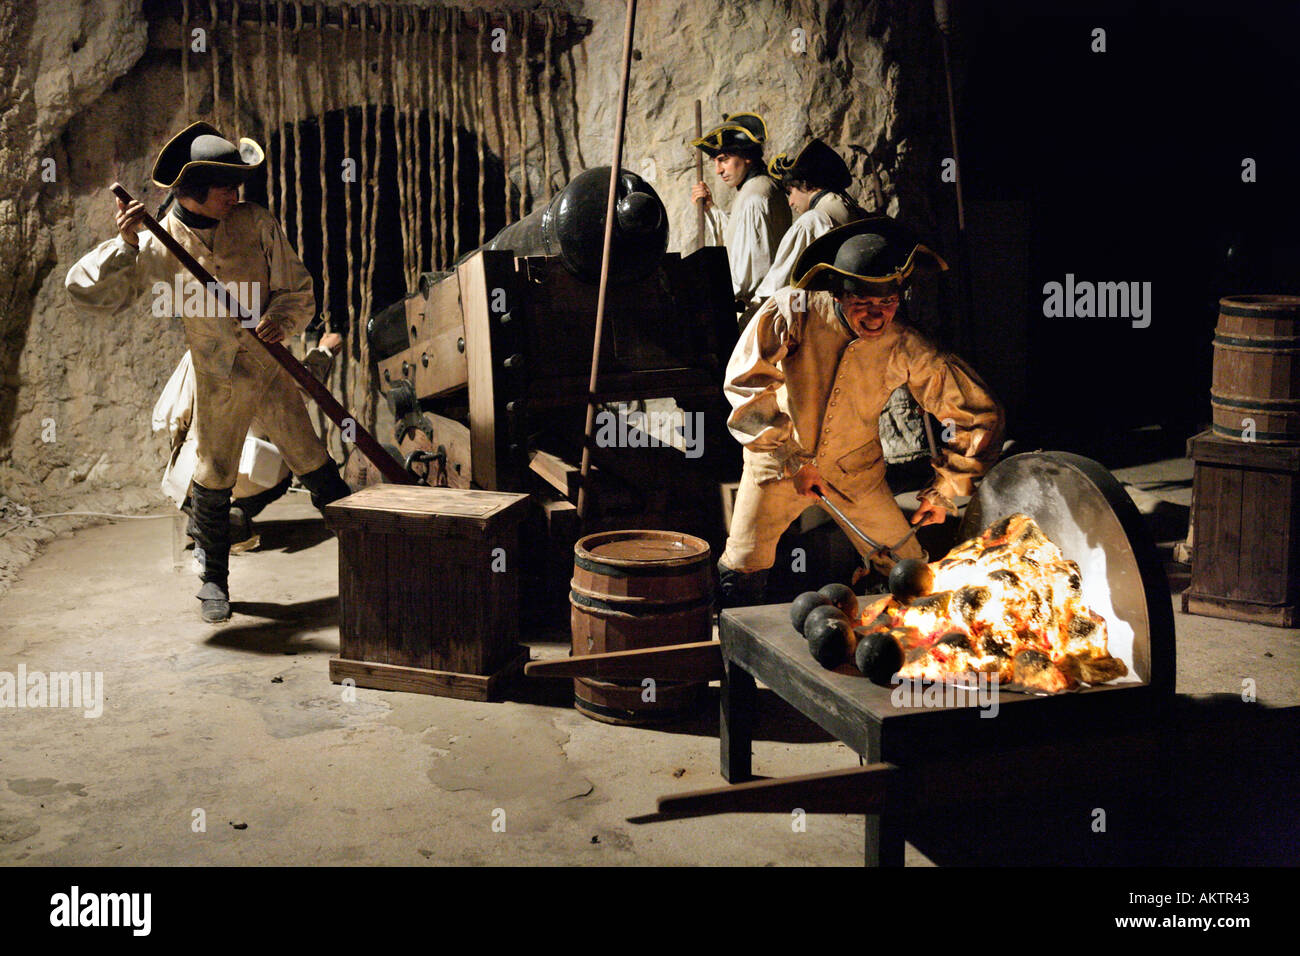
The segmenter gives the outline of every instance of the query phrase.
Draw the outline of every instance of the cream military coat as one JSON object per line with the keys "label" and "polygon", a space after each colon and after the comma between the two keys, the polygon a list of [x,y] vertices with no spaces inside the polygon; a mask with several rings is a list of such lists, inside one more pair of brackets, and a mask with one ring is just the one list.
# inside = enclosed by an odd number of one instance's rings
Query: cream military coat
{"label": "cream military coat", "polygon": [[[193,480],[210,489],[230,488],[236,481],[243,439],[251,426],[269,435],[296,475],[319,469],[329,458],[313,427],[293,380],[237,320],[223,313],[216,300],[151,233],[140,232],[138,250],[117,236],[101,244],[72,266],[64,283],[73,299],[88,310],[110,315],[122,314],[148,293],[154,310],[183,318],[195,374],[195,411],[193,424],[198,461]],[[161,225],[222,284],[238,283],[246,305],[260,300],[260,315],[278,323],[287,338],[305,329],[315,310],[312,278],[288,242],[278,222],[261,206],[242,202],[212,229],[191,229],[169,214]]]}
{"label": "cream military coat", "polygon": [[[792,477],[805,463],[812,463],[831,487],[832,499],[866,533],[882,544],[892,545],[907,533],[908,525],[885,481],[885,465],[878,432],[878,419],[892,391],[904,385],[922,407],[943,422],[950,437],[943,443],[934,481],[921,495],[951,509],[954,497],[971,495],[975,482],[998,457],[1004,424],[1003,410],[978,377],[959,357],[940,351],[917,331],[895,320],[880,337],[857,338],[835,312],[832,294],[785,288],[767,301],[742,333],[727,368],[724,390],[733,408],[727,427],[744,448],[744,467],[723,563],[734,570],[748,572],[771,567],[780,534],[813,500],[796,494]],[[898,551],[902,557],[922,555],[914,538]],[[872,550],[846,528],[845,532],[864,556]]]}

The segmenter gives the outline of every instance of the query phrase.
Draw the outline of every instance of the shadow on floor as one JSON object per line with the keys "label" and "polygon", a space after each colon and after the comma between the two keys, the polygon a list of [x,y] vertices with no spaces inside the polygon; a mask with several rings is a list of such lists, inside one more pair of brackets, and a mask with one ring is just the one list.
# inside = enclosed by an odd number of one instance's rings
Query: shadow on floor
{"label": "shadow on floor", "polygon": [[[288,604],[278,604],[266,602],[231,602],[233,619],[206,639],[207,645],[261,654],[338,653],[338,643],[336,639],[316,637],[303,639],[302,634],[336,626],[340,606],[336,596]],[[262,620],[241,620],[246,617],[257,618]]]}
{"label": "shadow on floor", "polygon": [[278,519],[258,520],[254,521],[254,531],[262,537],[259,551],[281,551],[288,554],[304,551],[330,538],[332,534],[320,518],[314,518],[292,520]]}

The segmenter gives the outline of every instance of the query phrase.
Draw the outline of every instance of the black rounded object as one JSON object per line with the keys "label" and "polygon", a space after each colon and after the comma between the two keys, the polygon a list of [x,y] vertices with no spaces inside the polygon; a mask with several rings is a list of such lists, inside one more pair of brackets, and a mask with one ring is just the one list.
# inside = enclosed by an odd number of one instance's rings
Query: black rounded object
{"label": "black rounded object", "polygon": [[410,339],[406,316],[406,300],[412,296],[408,295],[371,316],[366,323],[366,329],[371,361],[378,363],[410,347]]}
{"label": "black rounded object", "polygon": [[[566,270],[591,285],[599,281],[611,167],[601,166],[580,173],[546,205],[505,228],[482,248],[493,250],[508,250],[516,256],[557,255]],[[668,246],[668,217],[662,202],[652,187],[642,177],[621,169],[616,188],[615,213],[609,280],[614,283],[633,281],[654,274]]]}
{"label": "black rounded object", "polygon": [[851,588],[844,584],[836,582],[826,585],[817,592],[829,599],[831,603],[842,610],[850,620],[856,620],[859,615],[859,603],[858,598]]}
{"label": "black rounded object", "polygon": [[915,598],[929,594],[934,584],[933,573],[925,561],[915,558],[907,558],[899,561],[892,569],[889,576],[889,587],[892,594],[901,601],[909,601]]}
{"label": "black rounded object", "polygon": [[837,667],[846,660],[852,628],[847,618],[840,611],[833,615],[810,616],[806,629],[809,650],[812,655],[824,668],[831,669]]}
{"label": "black rounded object", "polygon": [[888,685],[892,677],[903,665],[903,655],[898,643],[887,631],[876,631],[865,633],[859,628],[859,639],[855,654],[855,663],[861,673],[878,685]]}
{"label": "black rounded object", "polygon": [[819,592],[809,591],[798,595],[792,603],[790,609],[790,618],[794,629],[802,634],[805,622],[810,612],[818,607],[832,605],[831,601]]}
{"label": "black rounded object", "polygon": [[842,611],[830,604],[820,606],[814,607],[806,616],[802,632],[805,639],[809,639],[813,628],[823,621],[830,619],[841,619],[848,625],[850,620]]}

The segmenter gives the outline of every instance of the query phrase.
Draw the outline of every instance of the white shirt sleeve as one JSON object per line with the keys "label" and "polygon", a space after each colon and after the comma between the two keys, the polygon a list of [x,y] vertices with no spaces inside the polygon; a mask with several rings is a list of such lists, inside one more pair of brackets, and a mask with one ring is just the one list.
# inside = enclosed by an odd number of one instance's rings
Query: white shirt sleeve
{"label": "white shirt sleeve", "polygon": [[125,311],[156,281],[170,281],[172,275],[165,267],[164,257],[170,255],[152,235],[141,234],[138,250],[125,242],[119,235],[105,241],[77,261],[67,273],[65,287],[74,301],[84,309],[114,316]]}
{"label": "white shirt sleeve", "polygon": [[755,292],[754,301],[760,303],[771,297],[778,290],[790,284],[792,271],[798,258],[814,240],[832,229],[835,225],[825,213],[812,209],[802,214],[782,238],[772,264]]}
{"label": "white shirt sleeve", "polygon": [[780,237],[769,213],[768,205],[760,195],[745,196],[732,212],[727,245],[733,283],[733,290],[737,298],[747,302],[752,299],[756,288],[771,266]]}

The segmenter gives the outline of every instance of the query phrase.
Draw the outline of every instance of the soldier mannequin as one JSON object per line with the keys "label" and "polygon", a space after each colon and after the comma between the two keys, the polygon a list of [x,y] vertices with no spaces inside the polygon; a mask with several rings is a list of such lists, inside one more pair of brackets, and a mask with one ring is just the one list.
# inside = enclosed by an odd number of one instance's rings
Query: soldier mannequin
{"label": "soldier mannequin", "polygon": [[[956,436],[942,447],[933,483],[923,491],[912,524],[940,523],[955,506],[953,498],[971,494],[974,482],[997,458],[1004,423],[1002,409],[973,371],[956,356],[942,352],[911,327],[894,321],[903,289],[922,264],[946,270],[942,259],[915,241],[892,220],[875,217],[835,229],[813,242],[794,266],[795,283],[768,299],[742,334],[728,364],[724,389],[733,407],[727,427],[743,446],[744,468],[725,551],[718,563],[722,607],[758,603],[782,533],[822,490],[864,533],[888,545],[902,538],[909,527],[887,484],[877,425],[881,411],[893,390],[905,385],[924,409],[951,423]],[[874,559],[867,546],[832,513],[865,560]],[[923,551],[913,537],[897,550],[900,557],[922,557]]]}
{"label": "soldier mannequin", "polygon": [[717,175],[728,186],[738,191],[729,215],[716,208],[709,187],[701,182],[692,187],[692,200],[705,205],[708,241],[727,247],[734,293],[743,325],[753,313],[755,291],[771,266],[777,248],[791,221],[790,211],[777,184],[768,174],[761,158],[766,136],[765,121],[755,113],[724,114],[724,123],[691,144],[713,158]]}
{"label": "soldier mannequin", "polygon": [[[117,235],[90,252],[70,269],[65,284],[72,298],[85,308],[105,314],[121,314],[154,286],[185,287],[184,301],[172,302],[173,314],[182,315],[195,372],[194,430],[197,438],[197,460],[192,487],[196,553],[201,552],[201,616],[212,624],[230,617],[228,582],[231,491],[238,475],[239,454],[250,426],[258,427],[272,440],[319,508],[350,493],[314,430],[293,379],[217,303],[152,234],[139,235],[143,205],[117,202]],[[160,153],[151,176],[157,185],[174,190],[176,201],[161,225],[223,284],[247,282],[261,304],[260,317],[251,333],[266,342],[278,342],[305,329],[315,309],[312,279],[278,224],[264,208],[239,200],[239,188],[265,159],[260,146],[246,138],[237,147],[207,123],[195,123],[175,136]]]}
{"label": "soldier mannequin", "polygon": [[805,142],[792,159],[786,154],[779,154],[768,163],[769,174],[783,189],[796,220],[782,238],[771,267],[756,290],[754,305],[759,305],[781,288],[789,284],[791,273],[798,258],[815,239],[835,228],[865,217],[866,213],[845,193],[853,181],[847,165],[837,153],[821,140],[812,138]]}

